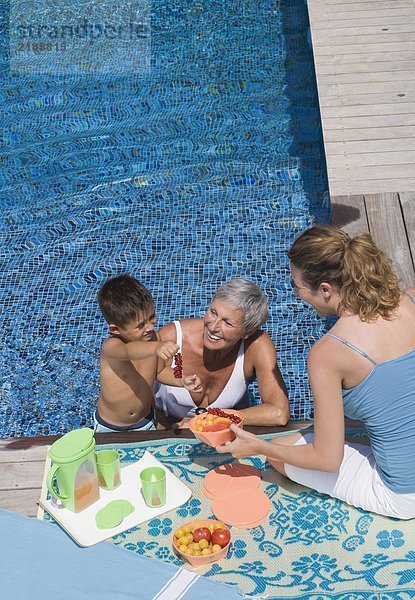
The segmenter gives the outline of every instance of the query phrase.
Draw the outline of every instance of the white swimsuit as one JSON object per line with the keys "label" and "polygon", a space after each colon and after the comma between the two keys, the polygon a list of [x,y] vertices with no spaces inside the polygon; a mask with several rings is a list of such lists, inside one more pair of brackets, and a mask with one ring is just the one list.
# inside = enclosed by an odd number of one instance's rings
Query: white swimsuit
{"label": "white swimsuit", "polygon": [[[209,405],[210,407],[221,408],[244,408],[249,406],[249,399],[247,391],[247,384],[244,374],[244,341],[242,340],[240,344],[236,361],[232,374],[221,393],[215,401]],[[181,419],[185,417],[193,417],[197,406],[191,397],[189,392],[184,388],[165,385],[161,384],[156,381],[154,388],[155,405],[158,409],[171,416]],[[179,351],[182,355],[182,333],[181,326],[179,321],[173,321],[176,328],[176,342],[179,347]],[[185,364],[186,358],[184,355],[183,362]]]}

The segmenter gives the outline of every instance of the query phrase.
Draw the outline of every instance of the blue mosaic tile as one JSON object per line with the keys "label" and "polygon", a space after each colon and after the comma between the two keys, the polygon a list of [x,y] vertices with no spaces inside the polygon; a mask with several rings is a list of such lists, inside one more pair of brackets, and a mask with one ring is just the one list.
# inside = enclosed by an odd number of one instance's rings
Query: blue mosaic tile
{"label": "blue mosaic tile", "polygon": [[[126,271],[136,275],[154,294],[160,326],[176,317],[202,316],[218,284],[240,275],[256,281],[269,297],[272,312],[266,326],[276,345],[281,369],[289,390],[293,418],[310,418],[312,405],[305,364],[310,345],[324,332],[327,324],[296,300],[290,287],[286,252],[297,233],[315,221],[326,222],[330,219],[322,135],[305,3],[301,0],[258,1],[161,0],[152,7],[151,73],[115,75],[10,75],[3,54],[4,78],[0,81],[3,117],[3,169],[1,177],[0,266],[1,329],[4,343],[0,358],[0,437],[58,434],[91,423],[99,386],[99,350],[107,330],[96,304],[96,292],[106,278]],[[251,386],[252,402],[258,402],[257,386]],[[7,49],[7,33],[0,41],[3,50]]]}

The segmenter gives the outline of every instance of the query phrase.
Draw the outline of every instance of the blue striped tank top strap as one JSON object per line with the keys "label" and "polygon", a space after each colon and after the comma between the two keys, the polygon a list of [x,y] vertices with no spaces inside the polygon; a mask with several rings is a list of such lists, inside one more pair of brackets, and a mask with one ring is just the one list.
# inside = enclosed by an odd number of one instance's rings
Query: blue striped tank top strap
{"label": "blue striped tank top strap", "polygon": [[364,352],[355,346],[343,339],[331,333],[329,333],[325,334],[337,340],[348,347],[355,351],[363,357],[370,361],[373,365],[374,365],[378,364]]}
{"label": "blue striped tank top strap", "polygon": [[406,291],[405,290],[404,294],[409,297],[414,304],[415,304],[415,298],[410,294]]}

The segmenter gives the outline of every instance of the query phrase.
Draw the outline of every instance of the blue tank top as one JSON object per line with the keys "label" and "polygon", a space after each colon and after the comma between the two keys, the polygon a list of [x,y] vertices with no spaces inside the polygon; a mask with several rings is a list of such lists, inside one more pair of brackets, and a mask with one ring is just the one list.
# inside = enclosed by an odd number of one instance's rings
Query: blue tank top
{"label": "blue tank top", "polygon": [[[343,391],[344,412],[346,417],[362,421],[367,429],[379,473],[386,486],[396,493],[415,493],[415,349],[394,359],[377,363],[361,350],[333,334],[328,333],[329,336],[336,339],[362,355],[374,365],[367,377],[355,387]],[[415,299],[408,295],[414,303]]]}

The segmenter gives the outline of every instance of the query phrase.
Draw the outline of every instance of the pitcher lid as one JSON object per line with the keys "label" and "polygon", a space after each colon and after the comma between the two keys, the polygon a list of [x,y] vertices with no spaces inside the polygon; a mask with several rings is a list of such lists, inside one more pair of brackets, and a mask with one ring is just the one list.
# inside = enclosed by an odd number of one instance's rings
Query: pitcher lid
{"label": "pitcher lid", "polygon": [[95,442],[93,435],[94,433],[92,429],[88,428],[81,428],[69,432],[53,443],[49,450],[49,455],[52,460],[58,462],[67,462],[73,460],[78,457],[88,453]]}

